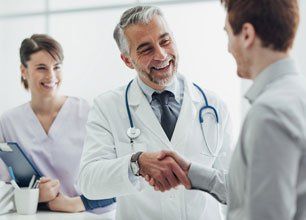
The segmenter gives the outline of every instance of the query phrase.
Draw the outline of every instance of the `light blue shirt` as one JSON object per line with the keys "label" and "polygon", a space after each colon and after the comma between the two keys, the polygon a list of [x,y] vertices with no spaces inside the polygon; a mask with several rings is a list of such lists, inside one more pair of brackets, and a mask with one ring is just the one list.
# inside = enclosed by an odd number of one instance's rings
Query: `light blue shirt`
{"label": "light blue shirt", "polygon": [[[174,76],[172,81],[169,85],[165,87],[164,91],[168,91],[174,94],[175,100],[170,99],[168,104],[170,108],[174,113],[177,117],[178,117],[182,104],[183,97],[184,93],[184,84],[182,80],[180,80],[175,76]],[[152,100],[152,95],[154,92],[158,93],[162,93],[159,91],[155,90],[147,85],[138,77],[137,82],[142,91],[150,104],[154,113],[161,124],[161,116],[162,108],[160,104],[157,100]]]}
{"label": "light blue shirt", "polygon": [[[170,99],[168,104],[171,109],[176,115],[178,117],[182,104],[184,92],[184,84],[183,80],[179,80],[176,76],[174,76],[172,81],[169,85],[165,87],[164,91],[168,91],[173,93],[175,98],[175,101],[171,100]],[[155,92],[160,93],[160,91],[155,90],[147,85],[138,77],[137,78],[137,82],[140,88],[144,94],[151,106],[153,111],[160,123],[161,123],[161,116],[162,108],[160,104],[157,100],[153,100],[151,95]],[[128,173],[129,174],[129,178],[132,183],[134,183],[137,181],[137,177],[134,176],[130,166],[129,168]]]}

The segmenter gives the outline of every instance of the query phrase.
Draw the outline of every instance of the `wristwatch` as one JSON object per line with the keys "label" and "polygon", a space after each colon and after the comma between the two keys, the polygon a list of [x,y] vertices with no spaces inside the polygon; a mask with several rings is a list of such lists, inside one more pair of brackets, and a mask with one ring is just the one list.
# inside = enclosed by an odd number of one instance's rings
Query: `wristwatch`
{"label": "wristwatch", "polygon": [[138,160],[140,156],[143,152],[139,151],[141,152],[138,152],[132,155],[130,162],[130,164],[132,172],[135,176],[139,176],[140,174],[140,169],[139,165]]}

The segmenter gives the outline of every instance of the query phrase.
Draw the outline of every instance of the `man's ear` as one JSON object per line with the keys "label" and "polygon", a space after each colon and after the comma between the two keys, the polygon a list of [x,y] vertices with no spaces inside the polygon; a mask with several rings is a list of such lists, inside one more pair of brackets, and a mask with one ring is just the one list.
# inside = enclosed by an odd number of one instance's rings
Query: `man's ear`
{"label": "man's ear", "polygon": [[254,26],[250,23],[245,23],[244,25],[243,23],[241,34],[243,45],[244,48],[250,48],[255,42],[256,36],[256,32]]}
{"label": "man's ear", "polygon": [[130,57],[126,55],[122,54],[120,55],[122,56],[120,56],[123,61],[127,67],[131,68],[129,69],[134,69],[134,67]]}
{"label": "man's ear", "polygon": [[27,71],[26,67],[22,64],[20,66],[20,70],[22,78],[25,80],[26,80],[26,75]]}

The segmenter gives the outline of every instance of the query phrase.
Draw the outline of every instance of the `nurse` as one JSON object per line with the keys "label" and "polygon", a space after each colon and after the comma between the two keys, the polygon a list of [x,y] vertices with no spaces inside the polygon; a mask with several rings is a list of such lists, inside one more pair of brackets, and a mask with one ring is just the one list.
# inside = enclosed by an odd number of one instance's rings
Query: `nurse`
{"label": "nurse", "polygon": [[36,34],[23,40],[20,49],[20,58],[21,82],[26,90],[28,90],[31,96],[30,101],[6,112],[0,117],[0,142],[16,142],[20,145],[27,155],[45,176],[41,180],[39,188],[40,189],[39,202],[46,203],[49,209],[54,211],[71,212],[79,212],[93,209],[99,207],[95,212],[104,212],[113,208],[115,199],[95,200],[89,200],[81,195],[75,184],[78,171],[85,133],[85,125],[89,109],[89,105],[86,101],[79,98],[64,96],[59,94],[59,89],[62,83],[62,64],[64,56],[61,45],[55,40],[48,35]]}

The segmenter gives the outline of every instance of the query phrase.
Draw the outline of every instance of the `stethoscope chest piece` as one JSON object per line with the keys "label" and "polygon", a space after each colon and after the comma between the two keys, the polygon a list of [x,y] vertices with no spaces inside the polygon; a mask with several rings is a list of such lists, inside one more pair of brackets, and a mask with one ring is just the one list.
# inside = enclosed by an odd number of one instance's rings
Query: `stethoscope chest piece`
{"label": "stethoscope chest piece", "polygon": [[130,127],[127,131],[127,134],[129,138],[133,140],[134,139],[135,139],[140,136],[140,129],[134,127]]}

